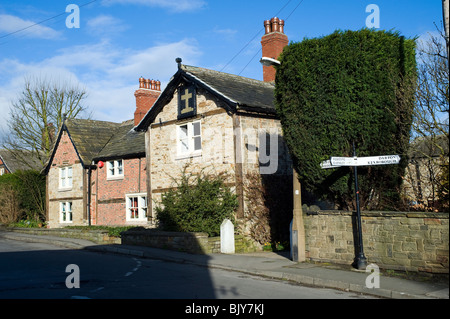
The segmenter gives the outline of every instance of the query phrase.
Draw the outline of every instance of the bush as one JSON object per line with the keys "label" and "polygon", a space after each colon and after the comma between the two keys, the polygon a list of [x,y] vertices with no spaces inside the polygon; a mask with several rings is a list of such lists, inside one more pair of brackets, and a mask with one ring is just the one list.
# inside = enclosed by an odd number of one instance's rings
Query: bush
{"label": "bush", "polygon": [[4,223],[13,223],[22,219],[36,222],[45,221],[45,177],[36,171],[29,170],[27,171],[18,171],[12,174],[6,174],[0,177],[0,216]]}
{"label": "bush", "polygon": [[289,148],[298,175],[304,189],[320,198],[331,202],[341,209],[354,209],[354,182],[351,168],[322,169],[319,164],[333,156],[352,156],[352,141],[356,144],[357,156],[366,156],[398,154],[403,158],[399,165],[372,166],[361,167],[358,172],[361,205],[362,209],[394,209],[399,197],[399,191],[407,161],[406,153],[409,141],[414,103],[414,85],[416,76],[415,43],[413,39],[406,39],[396,32],[376,31],[364,29],[359,31],[337,31],[330,35],[315,39],[306,39],[299,43],[291,43],[282,52],[276,75],[275,101],[277,112],[280,118],[284,137]]}
{"label": "bush", "polygon": [[197,175],[187,173],[185,166],[180,180],[176,181],[176,187],[163,194],[161,202],[156,204],[155,208],[160,228],[167,231],[192,232],[206,232],[210,236],[215,236],[220,234],[220,226],[224,219],[234,220],[234,213],[238,206],[237,196],[231,192],[230,188],[224,185],[224,175],[217,175],[215,176],[201,173]]}

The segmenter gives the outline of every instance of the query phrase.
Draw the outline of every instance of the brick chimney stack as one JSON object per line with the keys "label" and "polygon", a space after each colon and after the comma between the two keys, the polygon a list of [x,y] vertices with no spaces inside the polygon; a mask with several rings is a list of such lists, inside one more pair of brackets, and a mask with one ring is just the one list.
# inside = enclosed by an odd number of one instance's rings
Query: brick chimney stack
{"label": "brick chimney stack", "polygon": [[134,113],[134,125],[136,126],[150,109],[156,101],[161,93],[160,81],[151,80],[149,79],[144,79],[142,76],[139,80],[139,89],[135,91],[134,96],[135,94],[136,100],[136,109]]}
{"label": "brick chimney stack", "polygon": [[[261,42],[262,48],[262,57],[266,57],[270,58],[277,59],[283,50],[283,49],[288,43],[288,37],[284,33],[284,20],[275,17],[270,20],[264,20],[265,33],[262,38]],[[263,77],[264,81],[269,82],[275,81],[275,68],[272,66],[263,66]]]}

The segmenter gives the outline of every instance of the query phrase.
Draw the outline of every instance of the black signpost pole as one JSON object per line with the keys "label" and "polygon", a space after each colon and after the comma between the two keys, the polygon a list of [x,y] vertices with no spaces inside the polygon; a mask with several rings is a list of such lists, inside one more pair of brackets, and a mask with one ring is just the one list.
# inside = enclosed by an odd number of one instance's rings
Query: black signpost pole
{"label": "black signpost pole", "polygon": [[[358,180],[357,167],[355,164],[354,168],[355,188],[356,197],[357,219],[358,234],[359,246],[359,250],[355,259],[357,269],[366,269],[367,265],[367,260],[364,254],[362,231],[360,208],[359,195]],[[356,153],[355,144],[353,141],[353,156],[356,157]]]}

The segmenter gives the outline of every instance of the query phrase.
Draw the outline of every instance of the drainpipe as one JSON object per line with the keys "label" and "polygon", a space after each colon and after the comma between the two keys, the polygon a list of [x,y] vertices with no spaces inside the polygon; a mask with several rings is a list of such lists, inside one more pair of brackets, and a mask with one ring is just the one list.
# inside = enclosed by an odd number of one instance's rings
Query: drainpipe
{"label": "drainpipe", "polygon": [[91,174],[92,170],[91,166],[88,166],[88,170],[87,174],[88,180],[88,188],[87,201],[88,225],[91,226],[91,212],[90,208],[91,204]]}
{"label": "drainpipe", "polygon": [[93,161],[92,163],[94,164],[87,166],[88,189],[87,190],[87,209],[88,225],[91,226],[91,207],[92,179],[92,170],[97,168]]}

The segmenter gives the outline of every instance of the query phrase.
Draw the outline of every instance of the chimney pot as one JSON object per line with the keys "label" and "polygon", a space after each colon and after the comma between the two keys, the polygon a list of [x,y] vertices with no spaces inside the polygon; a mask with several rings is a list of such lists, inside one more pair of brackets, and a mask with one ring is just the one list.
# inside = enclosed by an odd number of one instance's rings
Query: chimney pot
{"label": "chimney pot", "polygon": [[271,24],[270,20],[265,20],[264,23],[265,30],[265,34],[267,34],[271,32]]}
{"label": "chimney pot", "polygon": [[160,90],[160,82],[155,80],[146,79],[142,77],[139,80],[140,84],[140,88],[135,91],[136,105],[136,109],[134,113],[134,126],[138,125],[147,112],[151,109],[161,93]]}
{"label": "chimney pot", "polygon": [[279,32],[284,33],[284,20],[280,19],[279,22]]}
{"label": "chimney pot", "polygon": [[277,17],[273,17],[271,21],[272,21],[272,32],[278,32],[279,30],[279,19]]}

